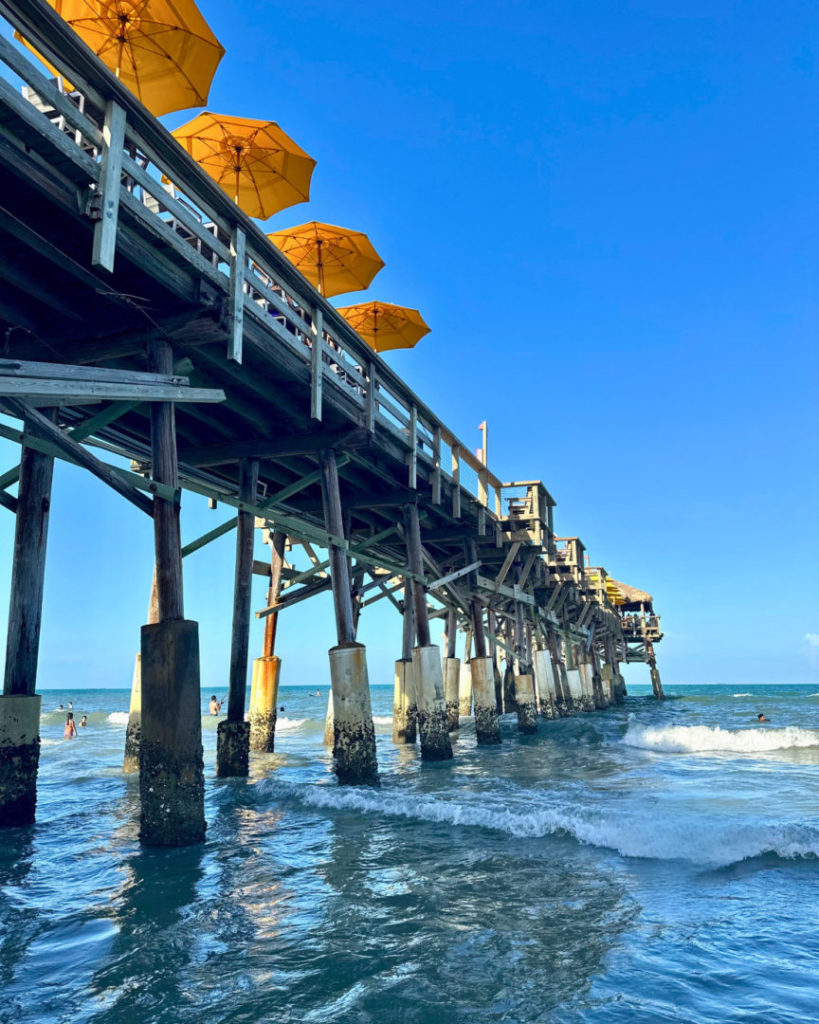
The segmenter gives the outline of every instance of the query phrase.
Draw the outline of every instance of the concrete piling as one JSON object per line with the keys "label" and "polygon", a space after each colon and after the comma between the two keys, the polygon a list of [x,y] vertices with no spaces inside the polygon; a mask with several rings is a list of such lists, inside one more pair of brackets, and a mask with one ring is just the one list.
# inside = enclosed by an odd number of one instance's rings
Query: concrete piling
{"label": "concrete piling", "polygon": [[378,786],[379,782],[375,738],[371,706],[365,647],[357,642],[337,645],[329,651],[331,678],[333,697],[333,756],[336,775],[340,784],[362,784]]}
{"label": "concrete piling", "polygon": [[528,734],[535,734],[537,730],[537,711],[535,699],[534,680],[531,672],[515,675],[515,695],[517,708],[519,733]]}
{"label": "concrete piling", "polygon": [[142,732],[140,747],[140,793],[141,803],[140,838],[145,845],[162,846],[188,845],[204,840],[206,827],[204,815],[204,772],[202,748],[198,623],[177,618],[143,626],[141,636]]}
{"label": "concrete piling", "polygon": [[494,682],[494,660],[490,657],[475,657],[470,662],[472,687],[474,699],[474,716],[476,736],[478,745],[499,744],[501,740]]}
{"label": "concrete piling", "polygon": [[471,660],[461,664],[459,668],[458,685],[458,710],[459,716],[469,717],[472,712],[472,691]]}
{"label": "concrete piling", "polygon": [[18,695],[0,695],[0,826],[18,826],[31,824],[35,818],[37,793],[36,788],[40,748],[39,726],[40,722],[41,699],[39,695]]}
{"label": "concrete piling", "polygon": [[249,738],[249,749],[255,752],[272,753],[275,749],[275,734],[277,718],[278,693],[280,681],[281,659],[274,655],[253,659],[249,716],[250,733]]}
{"label": "concrete piling", "polygon": [[533,667],[539,699],[541,716],[550,719],[559,717],[557,705],[553,668],[549,652],[545,650],[536,650],[533,655]]}
{"label": "concrete piling", "polygon": [[395,681],[393,711],[393,741],[397,744],[414,744],[416,740],[417,729],[416,724],[417,706],[415,692],[414,672],[412,660],[400,659],[395,662]]}
{"label": "concrete piling", "polygon": [[444,658],[443,669],[444,688],[449,732],[458,731],[459,726],[460,704],[460,674],[461,666],[460,659],[453,657]]}
{"label": "concrete piling", "polygon": [[449,760],[453,755],[449,734],[443,686],[443,674],[439,648],[434,645],[417,647],[413,650],[413,661],[418,709],[418,728],[420,739],[422,759],[428,761]]}
{"label": "concrete piling", "polygon": [[137,653],[135,657],[130,700],[128,724],[127,723],[123,767],[123,773],[136,773],[139,769],[139,752],[141,732],[141,654]]}

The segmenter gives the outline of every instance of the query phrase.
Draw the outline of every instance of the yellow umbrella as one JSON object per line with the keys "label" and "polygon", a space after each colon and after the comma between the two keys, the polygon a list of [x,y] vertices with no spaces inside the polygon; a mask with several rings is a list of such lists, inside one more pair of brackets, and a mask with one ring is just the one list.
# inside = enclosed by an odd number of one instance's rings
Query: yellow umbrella
{"label": "yellow umbrella", "polygon": [[366,289],[384,264],[365,234],[332,225],[312,221],[299,226],[271,233],[267,236],[318,289],[325,296]]}
{"label": "yellow umbrella", "polygon": [[264,219],[285,208],[308,199],[310,182],[315,163],[275,122],[240,118],[204,112],[172,133],[179,142],[233,200],[250,216]]}
{"label": "yellow umbrella", "polygon": [[[210,29],[193,0],[47,0],[51,5],[93,51],[155,116],[205,104],[215,71],[225,51]],[[15,33],[40,59],[44,60],[32,45]]]}
{"label": "yellow umbrella", "polygon": [[338,309],[338,311],[359,334],[371,348],[378,352],[402,348],[412,348],[430,329],[417,310],[387,303],[374,301]]}

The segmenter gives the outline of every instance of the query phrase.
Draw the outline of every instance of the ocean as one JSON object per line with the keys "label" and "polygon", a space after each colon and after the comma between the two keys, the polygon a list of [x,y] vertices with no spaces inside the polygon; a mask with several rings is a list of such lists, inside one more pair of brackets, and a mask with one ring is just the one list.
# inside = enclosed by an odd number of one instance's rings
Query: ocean
{"label": "ocean", "polygon": [[[214,779],[216,720],[203,713],[208,837],[203,847],[144,851],[137,841],[138,781],[120,771],[128,704],[126,690],[44,691],[37,825],[0,832],[0,1022],[127,1024],[310,1024],[487,1024],[491,1022],[784,1024],[819,1020],[819,822],[819,693],[816,686],[758,686],[671,686],[660,705],[637,686],[623,707],[542,724],[536,737],[520,737],[513,716],[502,718],[503,745],[476,749],[471,721],[463,719],[452,763],[425,766],[416,751],[391,744],[391,686],[371,688],[383,785],[377,790],[337,787],[322,740],[327,691],[282,687],[276,755],[252,755],[250,780]],[[63,741],[64,703],[90,720],[76,740]]]}

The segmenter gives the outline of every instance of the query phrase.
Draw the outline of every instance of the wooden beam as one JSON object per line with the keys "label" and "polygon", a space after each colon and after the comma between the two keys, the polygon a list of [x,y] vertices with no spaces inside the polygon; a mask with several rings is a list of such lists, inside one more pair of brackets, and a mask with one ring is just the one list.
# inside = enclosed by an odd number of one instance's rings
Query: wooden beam
{"label": "wooden beam", "polygon": [[[271,555],[271,561],[268,570],[270,581],[267,597],[268,606],[274,609],[280,598],[284,565],[284,554],[287,537],[283,531],[275,530],[270,537]],[[263,657],[273,656],[275,649],[275,644],[278,615],[272,612],[266,619],[263,646]]]}
{"label": "wooden beam", "polygon": [[154,516],[154,502],[125,480],[114,469],[98,459],[66,434],[40,412],[19,399],[5,398],[4,403],[12,413],[24,421],[29,430],[49,441],[72,461],[85,468],[148,515]]}
{"label": "wooden beam", "polygon": [[32,695],[35,691],[40,635],[46,551],[53,466],[53,458],[30,449],[24,449],[22,454],[18,514],[16,520],[3,694],[8,695]]}
{"label": "wooden beam", "polygon": [[180,449],[179,460],[188,465],[200,468],[236,461],[241,458],[248,457],[263,459],[273,459],[306,455],[315,455],[323,448],[330,447],[341,450],[363,447],[371,441],[365,430],[313,431],[285,437],[268,436],[230,440],[202,447]]}
{"label": "wooden beam", "polygon": [[[184,613],[179,505],[158,498],[154,512],[155,558],[159,622],[183,619]],[[176,488],[179,484],[174,405],[170,403],[156,403],[151,405],[151,444],[153,476],[161,482]],[[165,339],[152,339],[148,345],[148,365],[151,372],[170,373],[173,368],[173,349]]]}
{"label": "wooden beam", "polygon": [[521,546],[521,542],[514,542],[510,547],[505,559],[495,581],[496,592],[499,592],[502,585],[505,580]]}
{"label": "wooden beam", "polygon": [[477,560],[463,568],[452,572],[431,582],[427,586],[428,590],[433,590],[441,588],[465,575],[478,569],[482,564],[480,560]]}
{"label": "wooden beam", "polygon": [[319,307],[313,320],[312,331],[311,366],[310,386],[311,390],[310,413],[311,418],[320,422],[322,417],[324,369],[323,354],[324,350],[323,329],[323,312]]}
{"label": "wooden beam", "polygon": [[92,266],[98,266],[113,273],[116,248],[123,150],[125,142],[126,111],[114,101],[109,101],[106,105],[102,135],[102,147],[100,176],[94,201],[100,205],[96,209],[97,218],[94,229],[92,256]]}
{"label": "wooden beam", "polygon": [[[243,510],[238,515],[231,648],[227,719],[232,722],[244,722],[249,642],[249,632],[254,540],[255,534],[254,515]],[[243,502],[254,503],[256,498],[259,465],[257,460],[247,459],[240,463],[239,497]]]}
{"label": "wooden beam", "polygon": [[[331,578],[338,639],[339,644],[355,642],[355,631],[348,561],[344,548],[339,546],[331,540],[329,549]],[[321,479],[326,531],[330,537],[344,539],[344,530],[342,509],[335,452],[331,449],[323,449],[320,454]]]}
{"label": "wooden beam", "polygon": [[224,392],[218,389],[201,389],[163,384],[123,384],[78,380],[74,381],[13,377],[4,376],[0,370],[0,396],[14,396],[26,401],[37,401],[39,405],[45,403],[52,407],[68,406],[90,400],[94,401],[187,402],[219,403],[225,400]]}
{"label": "wooden beam", "polygon": [[[417,505],[409,503],[404,506],[404,523],[408,565],[415,577],[423,576],[423,560],[418,512]],[[417,578],[412,578],[411,587],[415,616],[415,626],[419,647],[430,647],[431,639],[425,589]]]}
{"label": "wooden beam", "polygon": [[11,512],[16,514],[18,507],[18,499],[13,496],[8,494],[5,490],[0,489],[0,504]]}
{"label": "wooden beam", "polygon": [[246,262],[246,238],[244,230],[238,226],[234,226],[231,235],[231,252],[228,327],[229,334],[227,355],[228,359],[238,363],[242,363],[243,345],[244,289]]}

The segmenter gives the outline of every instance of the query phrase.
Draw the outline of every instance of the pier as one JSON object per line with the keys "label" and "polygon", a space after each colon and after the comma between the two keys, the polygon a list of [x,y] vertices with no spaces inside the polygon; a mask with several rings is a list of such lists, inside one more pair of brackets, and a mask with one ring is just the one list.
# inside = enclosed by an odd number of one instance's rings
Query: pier
{"label": "pier", "polygon": [[[337,643],[329,652],[328,734],[339,784],[379,784],[365,647],[357,641],[359,618],[373,602],[387,600],[396,608],[394,742],[417,745],[425,761],[449,761],[459,716],[473,715],[478,745],[500,743],[499,714],[515,712],[521,735],[548,728],[545,720],[604,709],[625,699],[622,663],[646,663],[656,697],[663,697],[655,649],[663,636],[651,595],[619,581],[591,561],[580,538],[555,533],[555,500],[540,479],[505,481],[400,379],[120,82],[98,61],[44,0],[0,1],[0,15],[39,49],[74,87],[65,92],[31,59],[0,38],[0,328],[6,341],[0,361],[0,407],[17,425],[0,425],[0,436],[20,444],[20,464],[0,474],[2,514],[16,515],[8,637],[0,718],[0,825],[29,824],[35,817],[40,705],[36,689],[40,619],[45,588],[51,479],[55,457],[81,466],[144,512],[155,539],[154,585],[139,639],[124,768],[140,772],[141,841],[158,846],[201,842],[205,834],[198,626],[184,615],[183,563],[218,537],[235,532],[236,553],[227,717],[219,726],[216,772],[223,777],[249,774],[249,752],[274,750],[279,674],[276,640],[291,607],[331,590]],[[180,526],[183,504],[196,497],[233,510],[232,518],[183,546]],[[252,615],[266,620],[263,650],[249,650]],[[254,574],[267,581],[267,603],[254,608],[251,589]],[[443,649],[432,642],[431,621],[447,629]]]}

